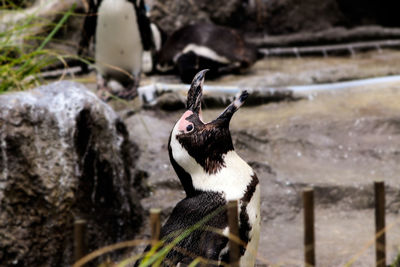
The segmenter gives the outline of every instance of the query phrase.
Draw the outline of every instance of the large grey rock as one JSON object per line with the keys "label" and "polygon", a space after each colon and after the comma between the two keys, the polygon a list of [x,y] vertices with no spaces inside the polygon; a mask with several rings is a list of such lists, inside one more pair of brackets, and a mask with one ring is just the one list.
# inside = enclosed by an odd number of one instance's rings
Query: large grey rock
{"label": "large grey rock", "polygon": [[[353,0],[326,0],[322,1],[316,0],[261,0],[261,8],[258,9],[262,11],[261,18],[262,28],[270,34],[287,34],[299,32],[314,32],[329,29],[336,26],[341,26],[349,28],[366,25],[380,25],[390,27],[399,27],[400,25],[396,11],[400,6],[399,1],[394,1],[390,0],[384,2],[376,0],[367,1]],[[250,21],[253,18],[249,17]]]}
{"label": "large grey rock", "polygon": [[267,15],[264,22],[264,26],[270,34],[279,34],[310,31],[317,31],[329,28],[336,25],[342,25],[345,23],[345,19],[336,0],[327,0],[323,1],[307,0],[302,1],[296,0],[270,0],[265,4],[265,8]]}
{"label": "large grey rock", "polygon": [[223,25],[236,26],[240,26],[239,24],[244,15],[242,7],[242,1],[238,0],[215,0],[211,1],[209,0],[189,1],[169,0],[164,1],[160,0],[155,0],[152,7],[151,15],[151,19],[157,23],[161,28],[169,34],[185,25],[196,22],[212,22]]}
{"label": "large grey rock", "polygon": [[74,219],[81,218],[88,220],[88,246],[91,250],[123,240],[132,239],[142,220],[142,209],[133,186],[134,169],[139,153],[136,145],[129,140],[129,134],[125,125],[109,106],[100,101],[96,96],[80,84],[68,82],[57,82],[31,91],[0,95],[0,259],[1,265],[36,266],[69,266],[72,262],[72,250],[73,246],[72,233]]}
{"label": "large grey rock", "polygon": [[162,29],[169,33],[183,26],[193,22],[205,21],[240,29],[249,34],[253,34],[257,32],[263,32],[273,35],[288,34],[302,32],[316,32],[339,26],[349,28],[366,25],[378,25],[390,27],[399,27],[400,23],[397,15],[400,5],[399,1],[392,0],[384,1],[373,0],[369,1],[353,0],[252,0],[245,1],[235,0],[204,0],[190,1],[168,0],[153,0],[151,17],[153,21],[157,22]]}

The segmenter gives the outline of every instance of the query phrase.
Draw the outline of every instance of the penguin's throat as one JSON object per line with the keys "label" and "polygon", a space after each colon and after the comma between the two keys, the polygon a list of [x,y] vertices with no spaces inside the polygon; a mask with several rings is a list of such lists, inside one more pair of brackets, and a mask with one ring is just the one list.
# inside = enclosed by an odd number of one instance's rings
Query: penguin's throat
{"label": "penguin's throat", "polygon": [[235,151],[229,151],[223,158],[225,167],[223,167],[217,172],[213,174],[209,174],[204,171],[200,171],[196,172],[191,175],[192,179],[193,187],[197,190],[205,191],[222,192],[227,200],[241,199],[245,193],[254,173],[251,167],[237,155]]}
{"label": "penguin's throat", "polygon": [[242,198],[254,172],[248,164],[237,155],[235,151],[229,151],[222,156],[223,163],[219,169],[212,173],[209,172],[192,157],[188,153],[182,146],[177,139],[173,137],[171,140],[172,155],[174,159],[191,177],[194,190],[202,191],[219,192],[223,193],[227,200],[239,199]]}

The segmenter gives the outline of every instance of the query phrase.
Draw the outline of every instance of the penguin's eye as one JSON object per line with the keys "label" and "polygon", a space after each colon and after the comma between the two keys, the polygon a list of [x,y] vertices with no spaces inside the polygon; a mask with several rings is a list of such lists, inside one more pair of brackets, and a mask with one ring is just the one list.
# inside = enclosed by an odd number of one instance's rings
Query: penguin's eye
{"label": "penguin's eye", "polygon": [[192,124],[190,124],[186,127],[186,131],[188,132],[191,132],[194,128]]}

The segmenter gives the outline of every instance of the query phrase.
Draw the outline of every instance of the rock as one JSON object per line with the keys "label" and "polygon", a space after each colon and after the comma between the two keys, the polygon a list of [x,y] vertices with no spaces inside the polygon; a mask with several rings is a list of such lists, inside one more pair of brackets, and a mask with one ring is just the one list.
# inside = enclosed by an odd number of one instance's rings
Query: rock
{"label": "rock", "polygon": [[400,23],[397,14],[400,7],[399,1],[393,0],[387,0],[383,1],[375,0],[370,1],[350,0],[336,0],[341,10],[346,18],[347,22],[349,26],[358,25],[367,25],[365,24],[374,25],[381,25],[391,27],[399,27]]}
{"label": "rock", "polygon": [[207,13],[211,21],[217,24],[230,26],[233,27],[240,27],[246,17],[245,18],[246,13],[244,12],[246,7],[245,1],[235,0],[203,0],[201,1],[196,1],[199,7],[202,11]]}
{"label": "rock", "polygon": [[240,27],[241,18],[243,18],[243,10],[242,1],[238,0],[216,0],[212,1],[208,0],[192,1],[166,0],[168,1],[156,0],[153,4],[152,10],[150,15],[152,20],[158,24],[165,32],[169,34],[185,25],[196,22],[213,22],[217,24]]}
{"label": "rock", "polygon": [[70,266],[73,260],[73,223],[75,219],[83,219],[87,221],[87,237],[89,251],[124,240],[132,239],[142,222],[142,209],[136,192],[133,187],[135,166],[139,153],[136,145],[129,140],[129,134],[125,125],[108,105],[102,102],[82,85],[70,82],[57,82],[31,91],[0,95],[0,205],[0,262],[5,265],[32,266]]}
{"label": "rock", "polygon": [[263,1],[263,9],[265,10],[264,21],[264,30],[270,34],[286,34],[300,32],[312,32],[330,29],[331,27],[340,26],[348,28],[365,25],[379,25],[391,27],[399,27],[400,25],[396,11],[400,7],[398,1],[388,0],[384,2],[375,0],[370,1],[350,0],[327,0],[323,1],[313,0],[271,0],[267,1]]}
{"label": "rock", "polygon": [[278,34],[311,31],[316,31],[328,28],[334,25],[343,24],[344,22],[344,17],[340,10],[336,0],[329,0],[321,2],[313,0],[300,1],[296,0],[274,0],[268,1],[268,5],[265,6],[267,15],[265,22],[265,26],[269,34]]}
{"label": "rock", "polygon": [[167,92],[167,93],[160,94],[162,95],[157,99],[157,105],[160,109],[165,110],[173,111],[174,110],[184,109],[185,108],[186,100],[182,95],[177,92]]}
{"label": "rock", "polygon": [[165,1],[159,0],[154,0],[150,17],[169,34],[181,27],[190,23],[204,21],[232,27],[251,34],[258,32],[263,32],[274,35],[304,32],[314,32],[328,29],[339,26],[349,28],[366,25],[379,25],[389,27],[399,27],[400,25],[397,14],[400,6],[399,1],[391,0],[382,1],[374,0],[370,1],[350,0],[327,0],[323,1],[313,0],[250,0],[246,1],[232,0],[227,1],[219,0],[207,0],[189,1],[169,0]]}

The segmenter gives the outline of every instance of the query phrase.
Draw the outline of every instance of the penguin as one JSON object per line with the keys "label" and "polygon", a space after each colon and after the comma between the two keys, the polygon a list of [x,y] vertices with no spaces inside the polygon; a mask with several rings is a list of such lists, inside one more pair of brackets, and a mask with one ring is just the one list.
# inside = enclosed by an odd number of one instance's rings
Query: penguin
{"label": "penguin", "polygon": [[194,75],[199,71],[206,68],[211,70],[207,74],[209,78],[215,78],[228,73],[237,73],[248,70],[262,55],[257,51],[256,47],[247,43],[239,32],[230,28],[207,23],[198,23],[185,26],[172,33],[165,43],[159,54],[157,65],[157,70],[161,72],[178,72],[183,83],[190,83]]}
{"label": "penguin", "polygon": [[[170,161],[186,193],[186,197],[177,204],[161,230],[161,237],[166,245],[192,226],[209,216],[205,223],[178,242],[168,253],[163,264],[167,266],[187,265],[199,256],[207,261],[206,266],[222,266],[229,263],[228,237],[229,230],[225,206],[231,200],[239,200],[239,226],[240,238],[243,242],[240,247],[240,266],[254,266],[259,239],[260,225],[260,188],[257,176],[251,167],[235,152],[229,128],[230,121],[234,113],[241,107],[248,96],[248,92],[244,91],[213,121],[206,123],[202,120],[201,109],[202,90],[206,69],[196,75],[193,80],[187,96],[187,109],[174,126],[170,135],[168,146]],[[221,233],[218,233],[209,229],[217,229]]]}
{"label": "penguin", "polygon": [[97,87],[102,98],[106,100],[110,93],[121,98],[130,99],[134,98],[137,94],[136,90],[139,84],[142,70],[142,61],[143,51],[149,51],[155,48],[150,20],[147,15],[144,0],[89,0],[89,10],[84,23],[79,51],[79,54],[83,54],[90,43],[93,34],[95,38],[94,46],[95,54],[95,64],[98,72],[97,79]]}
{"label": "penguin", "polygon": [[[158,24],[154,22],[150,22],[150,27],[152,38],[152,45],[151,49],[147,50],[144,51],[143,55],[142,68],[143,72],[147,75],[150,75],[156,73],[156,63],[158,59],[158,55],[160,52],[162,47],[166,41],[167,37],[167,35]],[[147,5],[146,7],[147,11],[147,16],[150,17],[150,7],[149,9]]]}
{"label": "penguin", "polygon": [[155,23],[151,22],[150,27],[154,45],[151,50],[144,51],[143,56],[142,67],[142,71],[147,75],[154,74],[156,71],[156,63],[158,60],[158,56],[164,43],[165,43],[167,38],[167,34]]}

